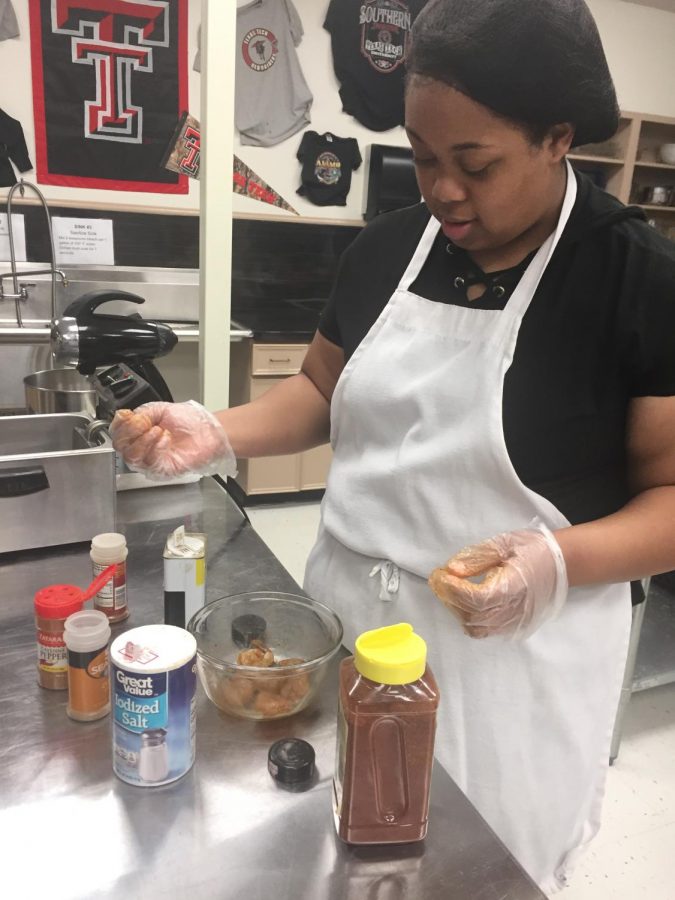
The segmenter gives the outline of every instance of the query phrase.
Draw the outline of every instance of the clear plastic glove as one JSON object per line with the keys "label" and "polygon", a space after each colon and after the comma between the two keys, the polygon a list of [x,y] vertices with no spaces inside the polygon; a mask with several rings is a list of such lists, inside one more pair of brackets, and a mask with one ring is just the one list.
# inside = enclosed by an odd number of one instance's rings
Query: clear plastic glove
{"label": "clear plastic glove", "polygon": [[236,461],[225,431],[215,417],[195,400],[181,403],[152,402],[141,405],[135,410],[122,409],[116,413],[110,428],[113,445],[130,468],[153,480],[167,480],[185,474],[211,475],[217,473],[233,477],[236,473]]}
{"label": "clear plastic glove", "polygon": [[[530,635],[545,621],[557,615],[567,596],[568,585],[565,561],[559,546],[550,530],[541,523],[529,529],[501,534],[475,545],[464,548],[447,562],[445,567],[434,569],[428,582],[436,595],[460,620],[467,635],[476,638],[498,635],[521,639]],[[480,580],[469,580],[482,575]]]}

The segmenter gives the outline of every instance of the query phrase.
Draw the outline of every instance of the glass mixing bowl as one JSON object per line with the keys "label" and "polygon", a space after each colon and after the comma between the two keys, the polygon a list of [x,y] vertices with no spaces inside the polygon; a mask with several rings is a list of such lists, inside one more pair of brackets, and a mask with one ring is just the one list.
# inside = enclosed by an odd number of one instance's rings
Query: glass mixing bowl
{"label": "glass mixing bowl", "polygon": [[328,663],[340,647],[343,631],[339,617],[327,607],[309,598],[287,593],[258,591],[228,596],[207,604],[190,619],[187,627],[197,640],[197,667],[201,683],[211,701],[229,715],[252,719],[275,719],[289,716],[306,707],[316,694],[327,670]]}

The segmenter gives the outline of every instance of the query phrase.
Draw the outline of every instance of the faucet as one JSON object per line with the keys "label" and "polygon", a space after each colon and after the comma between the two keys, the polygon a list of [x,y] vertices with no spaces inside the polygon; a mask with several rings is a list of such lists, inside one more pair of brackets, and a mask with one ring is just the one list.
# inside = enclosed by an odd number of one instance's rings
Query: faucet
{"label": "faucet", "polygon": [[[68,280],[64,272],[55,268],[55,252],[51,218],[46,199],[40,190],[33,184],[22,179],[10,188],[7,199],[7,214],[11,271],[0,275],[0,300],[13,299],[15,303],[16,316],[18,327],[23,328],[23,323],[20,302],[28,299],[28,287],[35,286],[27,283],[19,285],[11,217],[13,194],[18,190],[23,199],[26,187],[30,189],[37,195],[44,210],[46,219],[51,251],[51,264],[49,269],[32,270],[22,273],[24,276],[50,274],[52,279],[51,302],[51,321],[56,320],[56,277],[59,276],[64,287],[68,285]],[[3,278],[12,277],[14,294],[4,293]]]}

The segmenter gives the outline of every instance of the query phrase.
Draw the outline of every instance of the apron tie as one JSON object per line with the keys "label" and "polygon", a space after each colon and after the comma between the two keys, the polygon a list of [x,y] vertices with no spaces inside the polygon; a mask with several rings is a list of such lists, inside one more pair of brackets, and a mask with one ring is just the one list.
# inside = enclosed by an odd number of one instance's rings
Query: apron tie
{"label": "apron tie", "polygon": [[375,565],[369,574],[369,577],[375,577],[379,572],[380,578],[380,583],[379,600],[390,602],[395,599],[395,595],[398,593],[400,581],[400,570],[393,562],[386,560],[382,560]]}

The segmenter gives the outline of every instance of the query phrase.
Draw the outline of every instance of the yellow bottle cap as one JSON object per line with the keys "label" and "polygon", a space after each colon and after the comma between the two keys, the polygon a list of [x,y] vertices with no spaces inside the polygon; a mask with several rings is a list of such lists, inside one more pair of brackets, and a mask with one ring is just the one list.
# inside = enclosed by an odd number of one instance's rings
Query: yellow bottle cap
{"label": "yellow bottle cap", "polygon": [[355,641],[354,665],[359,673],[374,682],[386,684],[406,684],[417,680],[423,675],[426,665],[426,643],[419,635],[415,634],[411,625],[406,622],[363,632]]}

